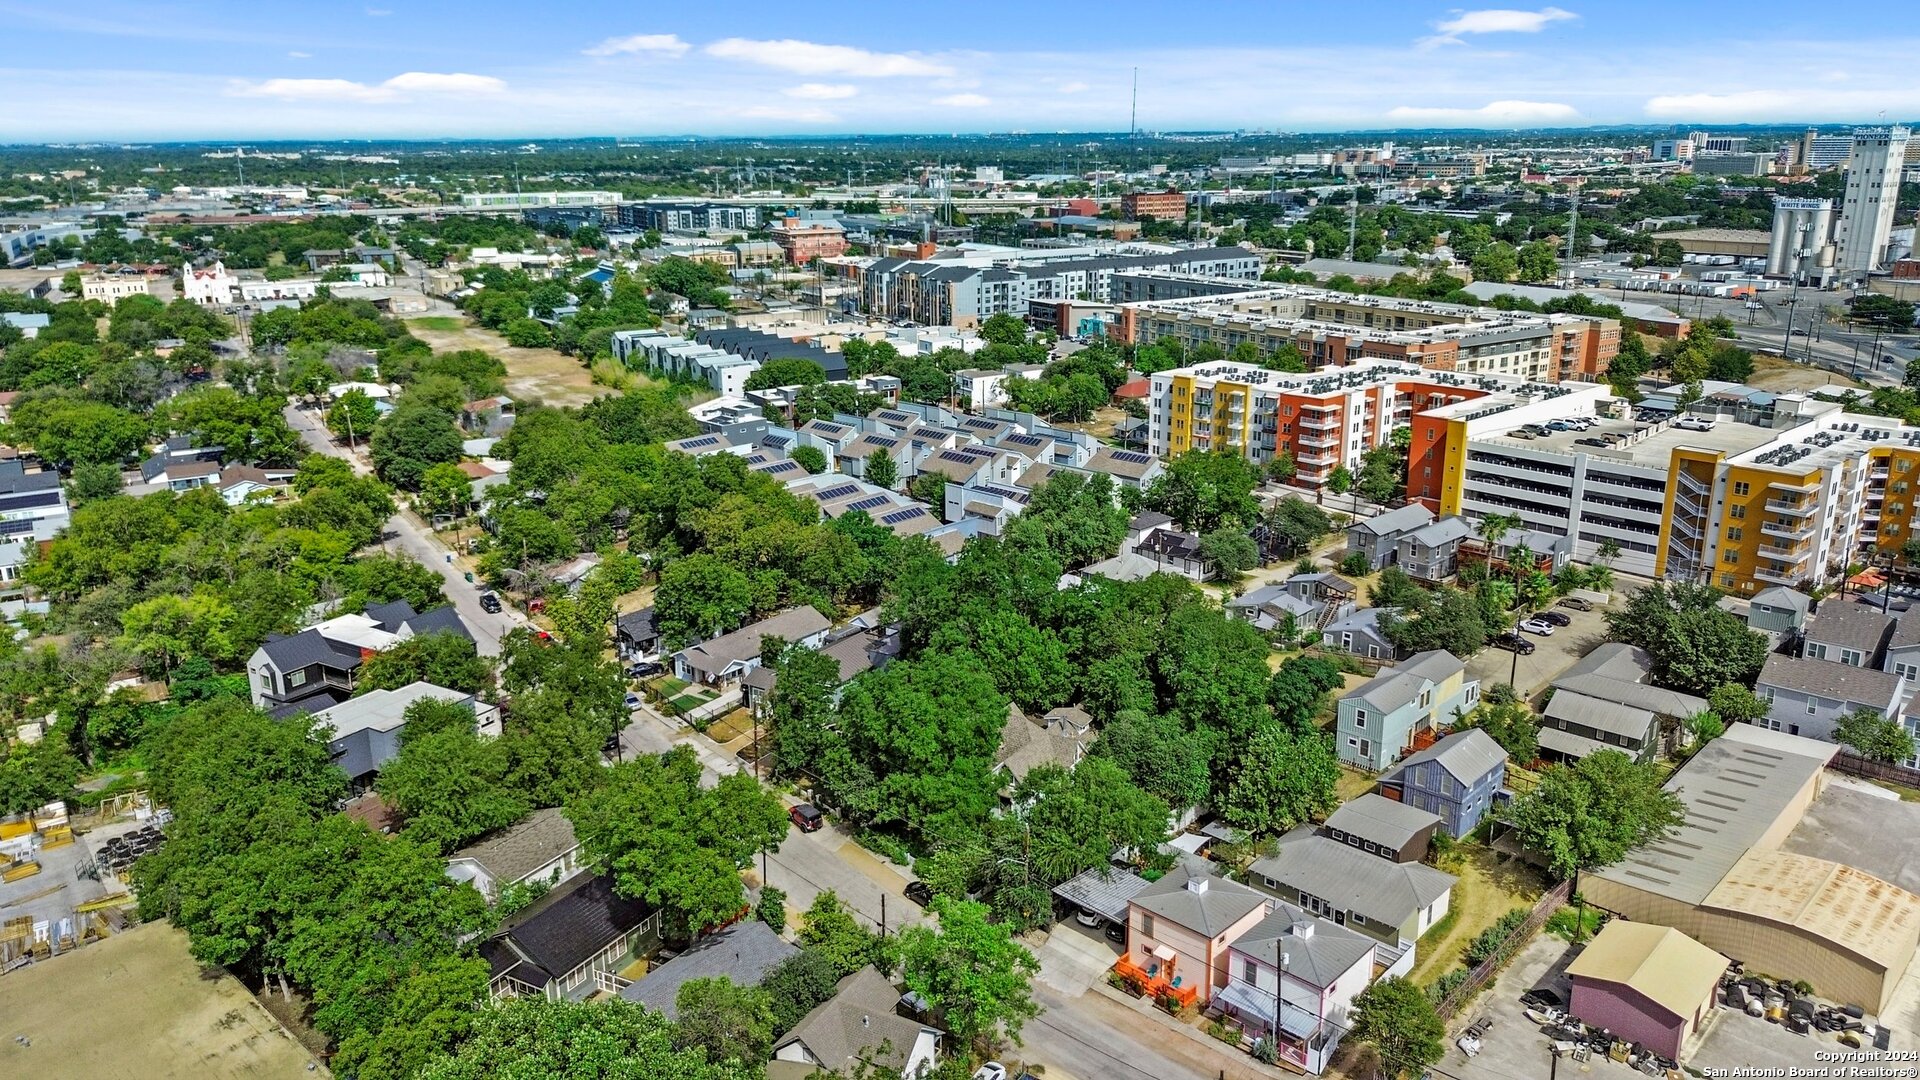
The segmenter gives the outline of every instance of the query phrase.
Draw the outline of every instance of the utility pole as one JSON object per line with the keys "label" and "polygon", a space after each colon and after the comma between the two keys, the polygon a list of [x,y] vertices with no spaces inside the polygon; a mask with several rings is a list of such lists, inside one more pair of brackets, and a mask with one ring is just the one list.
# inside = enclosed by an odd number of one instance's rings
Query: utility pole
{"label": "utility pole", "polygon": [[1578,222],[1578,184],[1569,184],[1572,203],[1568,237],[1567,252],[1568,273],[1571,277],[1571,268],[1575,258],[1575,250]]}

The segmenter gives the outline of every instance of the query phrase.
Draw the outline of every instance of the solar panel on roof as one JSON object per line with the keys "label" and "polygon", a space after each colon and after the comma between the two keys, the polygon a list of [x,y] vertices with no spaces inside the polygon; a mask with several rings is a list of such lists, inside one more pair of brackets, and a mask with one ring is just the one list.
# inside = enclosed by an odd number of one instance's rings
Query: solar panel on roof
{"label": "solar panel on roof", "polygon": [[921,507],[910,507],[894,511],[882,516],[879,520],[881,524],[892,526],[911,520],[925,513]]}
{"label": "solar panel on roof", "polygon": [[1118,461],[1133,465],[1148,465],[1152,460],[1150,455],[1127,451],[1114,451],[1111,456]]}
{"label": "solar panel on roof", "polygon": [[880,494],[867,497],[849,505],[847,510],[871,510],[880,506],[887,505],[893,502],[892,495]]}

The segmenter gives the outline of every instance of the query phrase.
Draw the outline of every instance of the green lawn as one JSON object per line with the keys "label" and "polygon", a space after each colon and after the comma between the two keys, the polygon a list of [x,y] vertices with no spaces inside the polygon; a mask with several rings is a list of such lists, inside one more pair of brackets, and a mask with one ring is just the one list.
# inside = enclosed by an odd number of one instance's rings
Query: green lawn
{"label": "green lawn", "polygon": [[465,320],[458,316],[428,316],[406,320],[408,325],[432,331],[449,332],[457,331],[465,327]]}

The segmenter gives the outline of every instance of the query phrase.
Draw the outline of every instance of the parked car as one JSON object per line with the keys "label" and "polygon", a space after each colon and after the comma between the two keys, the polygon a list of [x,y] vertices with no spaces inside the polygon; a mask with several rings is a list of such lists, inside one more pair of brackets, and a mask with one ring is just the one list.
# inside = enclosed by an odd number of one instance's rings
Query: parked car
{"label": "parked car", "polygon": [[1557,605],[1583,612],[1593,611],[1593,604],[1584,598],[1568,596],[1559,600]]}
{"label": "parked car", "polygon": [[790,808],[789,817],[793,824],[803,832],[811,833],[820,829],[824,823],[824,815],[819,809],[811,804],[803,803]]}
{"label": "parked car", "polygon": [[495,614],[500,613],[502,609],[502,604],[497,594],[491,591],[480,594],[479,603],[484,612]]}
{"label": "parked car", "polygon": [[1075,913],[1075,920],[1081,925],[1090,928],[1098,928],[1107,921],[1105,917],[1097,913],[1084,908],[1078,908]]}
{"label": "parked car", "polygon": [[643,702],[643,698],[639,693],[629,692],[624,695],[624,705],[630,711],[639,708]]}
{"label": "parked car", "polygon": [[1533,653],[1536,647],[1534,643],[1512,631],[1505,631],[1493,636],[1488,644],[1524,655],[1529,655]]}
{"label": "parked car", "polygon": [[1705,432],[1714,430],[1715,423],[1714,419],[1692,416],[1686,416],[1675,421],[1675,427],[1687,430]]}
{"label": "parked car", "polygon": [[990,1061],[978,1068],[972,1075],[972,1080],[1008,1080],[1009,1073],[1005,1066],[996,1061]]}
{"label": "parked car", "polygon": [[1508,437],[1523,440],[1531,440],[1535,438],[1534,434],[1524,429],[1515,429],[1507,433]]}
{"label": "parked car", "polygon": [[1610,445],[1606,439],[1598,437],[1585,437],[1575,440],[1576,444],[1604,448]]}
{"label": "parked car", "polygon": [[1531,616],[1531,620],[1543,621],[1559,627],[1571,626],[1571,618],[1563,613],[1549,610],[1536,612]]}
{"label": "parked car", "polygon": [[929,906],[933,898],[932,888],[923,881],[916,880],[907,884],[903,891],[906,898],[910,901],[923,908]]}
{"label": "parked car", "polygon": [[625,673],[627,678],[636,679],[649,677],[660,674],[664,671],[664,666],[657,662],[643,661],[629,665]]}
{"label": "parked car", "polygon": [[1527,618],[1518,624],[1520,630],[1541,636],[1550,636],[1555,632],[1556,628],[1553,624],[1536,618]]}

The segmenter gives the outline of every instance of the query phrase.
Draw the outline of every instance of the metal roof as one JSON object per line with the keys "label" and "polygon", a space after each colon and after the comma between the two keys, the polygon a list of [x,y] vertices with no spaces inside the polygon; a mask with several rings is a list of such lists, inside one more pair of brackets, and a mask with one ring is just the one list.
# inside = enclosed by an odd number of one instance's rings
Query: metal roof
{"label": "metal roof", "polygon": [[1468,787],[1493,770],[1505,764],[1509,754],[1481,728],[1470,728],[1449,735],[1423,750],[1402,759],[1383,780],[1394,779],[1412,767],[1430,761],[1436,762],[1456,780]]}
{"label": "metal roof", "polygon": [[1315,833],[1299,830],[1282,839],[1277,855],[1254,861],[1251,873],[1326,900],[1336,908],[1357,912],[1384,925],[1400,927],[1416,912],[1448,894],[1456,881],[1454,876],[1418,863],[1395,863]]}
{"label": "metal roof", "polygon": [[1150,883],[1132,871],[1107,867],[1086,870],[1054,887],[1053,893],[1062,900],[1121,924],[1126,922],[1129,902]]}
{"label": "metal roof", "polygon": [[[1544,714],[1547,718],[1564,721],[1587,729],[1645,740],[1655,721],[1655,715],[1651,711],[1592,697],[1571,690],[1561,689],[1553,694]],[[1542,733],[1549,729],[1543,726]]]}
{"label": "metal roof", "polygon": [[1434,827],[1441,819],[1435,814],[1375,793],[1367,793],[1340,806],[1325,822],[1326,827],[1376,843],[1394,852],[1400,851],[1424,830]]}

